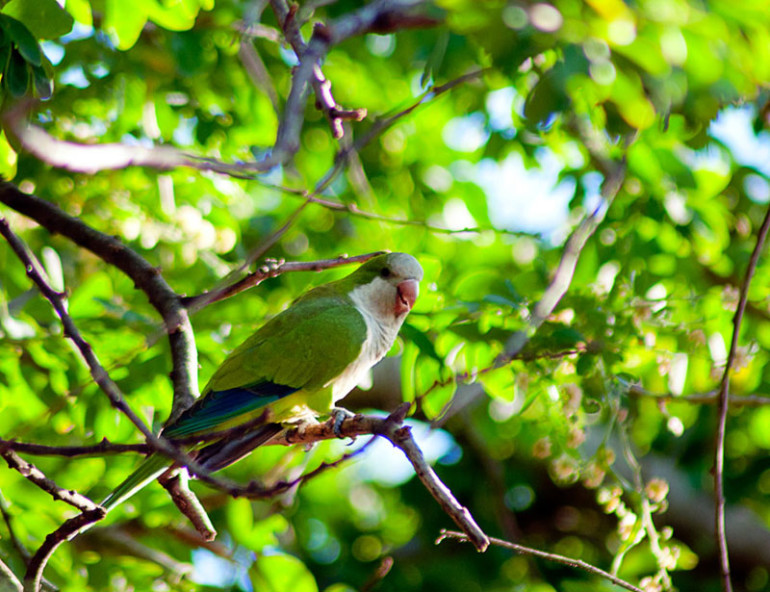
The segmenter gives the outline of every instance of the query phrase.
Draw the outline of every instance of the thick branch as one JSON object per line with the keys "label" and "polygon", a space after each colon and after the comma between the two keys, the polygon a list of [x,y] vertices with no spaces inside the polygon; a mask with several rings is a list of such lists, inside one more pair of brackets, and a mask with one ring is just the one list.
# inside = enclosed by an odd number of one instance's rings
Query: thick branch
{"label": "thick branch", "polygon": [[[479,551],[484,551],[488,545],[486,536],[476,523],[468,510],[460,504],[425,460],[409,429],[401,425],[411,405],[406,403],[386,418],[359,415],[345,419],[339,427],[339,431],[335,433],[333,421],[285,430],[273,438],[269,443],[285,445],[308,444],[322,440],[343,437],[353,438],[363,435],[378,435],[388,439],[403,452],[414,467],[418,477],[444,510],[469,537]],[[281,481],[269,487],[257,482],[241,485],[219,477],[214,477],[205,469],[190,466],[190,470],[199,479],[231,496],[258,499],[273,497],[291,489],[301,482],[335,466],[361,452],[360,448],[333,463],[325,463],[312,472],[292,481]],[[199,513],[193,509],[193,514],[199,519]]]}
{"label": "thick branch", "polygon": [[188,486],[188,479],[186,471],[182,470],[176,472],[169,478],[160,477],[159,481],[164,488],[168,491],[172,500],[182,514],[189,518],[195,528],[203,540],[209,542],[214,540],[217,533],[212,524],[200,501],[190,490]]}
{"label": "thick branch", "polygon": [[[162,317],[169,339],[172,357],[172,371],[171,376],[174,388],[173,417],[191,404],[198,392],[197,377],[197,352],[192,328],[187,313],[178,296],[165,281],[158,269],[152,266],[143,258],[115,237],[97,231],[76,218],[69,215],[53,204],[36,196],[23,193],[11,183],[0,181],[0,201],[20,213],[31,218],[53,234],[61,234],[99,257],[107,263],[116,267],[134,281],[135,286],[146,294],[150,302]],[[54,294],[55,299],[61,299]]]}

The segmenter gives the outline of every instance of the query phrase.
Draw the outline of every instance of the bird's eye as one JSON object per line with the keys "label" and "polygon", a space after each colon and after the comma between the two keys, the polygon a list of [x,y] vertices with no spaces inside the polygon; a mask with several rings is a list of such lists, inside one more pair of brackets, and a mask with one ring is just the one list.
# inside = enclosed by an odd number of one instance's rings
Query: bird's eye
{"label": "bird's eye", "polygon": [[392,274],[391,273],[390,269],[386,267],[387,268],[383,268],[380,273],[381,277],[386,278],[390,276]]}

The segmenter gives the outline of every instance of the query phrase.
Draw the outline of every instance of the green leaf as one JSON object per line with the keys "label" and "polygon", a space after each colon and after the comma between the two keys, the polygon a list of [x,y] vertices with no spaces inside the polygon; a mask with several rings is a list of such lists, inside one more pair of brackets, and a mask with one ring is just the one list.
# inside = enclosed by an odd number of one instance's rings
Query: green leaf
{"label": "green leaf", "polygon": [[130,49],[137,41],[147,21],[147,12],[144,2],[126,2],[122,0],[106,0],[103,28],[110,36],[118,49],[125,50]]}
{"label": "green leaf", "polygon": [[5,39],[6,43],[0,44],[0,72],[5,73],[9,62],[12,46],[9,40]]}
{"label": "green leaf", "polygon": [[429,58],[426,63],[420,82],[421,85],[424,89],[430,81],[437,78],[436,74],[440,67],[444,59],[449,40],[450,34],[448,29],[440,33]]}
{"label": "green leaf", "polygon": [[73,16],[75,20],[84,25],[89,27],[93,26],[93,19],[91,6],[88,0],[67,0],[65,6],[66,10]]}
{"label": "green leaf", "polygon": [[425,332],[421,331],[411,324],[407,322],[402,326],[401,333],[402,336],[416,345],[421,353],[437,361],[443,368],[444,360],[437,352],[433,343]]}
{"label": "green leaf", "polygon": [[227,507],[227,514],[229,531],[237,543],[255,552],[261,552],[266,546],[274,546],[278,544],[277,535],[285,531],[289,528],[286,518],[280,514],[273,514],[255,523],[252,506],[252,502],[244,498],[235,499]]}
{"label": "green leaf", "polygon": [[16,19],[3,14],[0,19],[0,23],[9,34],[19,52],[24,58],[28,62],[36,66],[41,66],[43,57],[39,46],[35,38],[25,25]]}
{"label": "green leaf", "polygon": [[40,98],[45,99],[50,98],[53,92],[53,81],[48,76],[44,68],[33,65],[32,70],[34,83],[36,92]]}
{"label": "green leaf", "polygon": [[14,49],[11,53],[10,59],[6,69],[4,77],[8,90],[15,97],[21,97],[26,94],[29,83],[29,72],[27,63],[19,52]]}
{"label": "green leaf", "polygon": [[17,19],[26,26],[36,39],[53,39],[65,35],[71,31],[74,21],[73,17],[54,0],[11,0],[3,7],[2,12]]}
{"label": "green leaf", "polygon": [[318,586],[312,574],[304,563],[294,556],[283,554],[259,556],[249,571],[254,590],[262,592],[284,592],[288,590],[295,592],[318,592]]}

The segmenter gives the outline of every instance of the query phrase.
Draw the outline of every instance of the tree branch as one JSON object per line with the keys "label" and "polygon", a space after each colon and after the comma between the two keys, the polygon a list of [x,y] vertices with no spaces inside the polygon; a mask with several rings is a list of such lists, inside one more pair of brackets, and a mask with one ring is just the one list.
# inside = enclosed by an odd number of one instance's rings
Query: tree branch
{"label": "tree branch", "polygon": [[[628,393],[633,396],[643,398],[649,398],[667,402],[682,402],[692,404],[704,404],[708,405],[719,404],[720,400],[720,391],[719,389],[703,393],[699,393],[687,395],[676,395],[669,393],[655,393],[647,390],[638,385],[631,385],[628,389]],[[735,396],[733,395],[729,397],[729,407],[758,407],[770,405],[770,396],[752,395]]]}
{"label": "tree branch", "polygon": [[151,431],[126,403],[118,387],[111,379],[106,371],[100,363],[89,343],[84,340],[67,311],[64,295],[52,289],[43,276],[44,273],[39,263],[27,250],[23,242],[11,230],[6,220],[0,217],[0,234],[2,234],[25,267],[27,275],[50,303],[59,317],[64,328],[64,335],[73,342],[88,366],[92,377],[102,390],[109,398],[113,406],[123,412],[148,439],[156,439]]}
{"label": "tree branch", "polygon": [[[357,415],[344,421],[340,427],[340,435],[348,437],[365,434],[376,434],[384,437],[403,452],[414,468],[417,476],[434,498],[444,510],[463,531],[479,552],[485,551],[489,543],[488,538],[477,524],[468,510],[458,502],[450,490],[443,483],[432,468],[425,460],[420,449],[414,440],[408,427],[402,425],[410,406],[410,403],[404,403],[387,418],[380,418]],[[292,430],[286,433],[284,442],[292,444],[336,437],[331,421],[301,430]]]}
{"label": "tree branch", "polygon": [[[520,554],[532,556],[558,563],[584,571],[591,574],[599,576],[611,582],[616,585],[633,592],[644,592],[643,590],[609,573],[579,559],[575,559],[560,555],[542,551],[493,537],[489,537],[490,544],[512,550]],[[464,533],[442,530],[440,535],[436,541],[438,545],[446,539],[453,539],[463,542],[468,541],[468,536]]]}
{"label": "tree branch", "polygon": [[[89,343],[83,339],[67,311],[64,295],[52,289],[44,277],[44,272],[36,258],[29,252],[21,239],[12,232],[5,219],[0,218],[0,231],[25,267],[28,276],[50,303],[59,317],[64,328],[64,335],[72,340],[84,359],[94,380],[110,400],[113,406],[124,414],[138,428],[154,451],[160,452],[196,473],[206,474],[205,470],[187,454],[164,438],[155,436],[127,404],[120,390],[100,363]],[[77,221],[89,233],[100,234]],[[89,509],[85,513],[95,516]],[[71,537],[78,533],[73,531]],[[59,545],[61,540],[54,547]],[[103,509],[99,507],[103,514]]]}
{"label": "tree branch", "polygon": [[320,271],[354,263],[362,263],[384,252],[383,250],[371,253],[349,257],[344,255],[331,259],[319,260],[307,262],[288,262],[275,260],[269,261],[259,269],[231,285],[195,296],[183,298],[182,302],[189,310],[197,310],[208,304],[228,298],[243,291],[256,286],[265,280],[276,277],[286,272],[303,271]]}
{"label": "tree branch", "polygon": [[[488,545],[486,536],[476,523],[468,510],[460,504],[425,460],[408,427],[402,425],[411,404],[405,403],[386,418],[359,415],[345,419],[339,427],[339,432],[335,433],[333,421],[284,430],[272,439],[268,444],[292,445],[297,444],[309,444],[322,440],[344,437],[354,438],[363,435],[377,435],[387,438],[404,453],[415,469],[417,476],[445,511],[469,537],[479,551],[484,551]],[[292,481],[281,481],[268,487],[257,482],[241,485],[224,478],[214,477],[205,469],[189,465],[189,470],[199,479],[233,497],[245,497],[251,499],[262,499],[275,496],[291,489],[301,482],[339,464],[361,452],[360,448],[332,463],[325,463],[313,471]],[[193,509],[197,521],[198,513]]]}
{"label": "tree branch", "polygon": [[[331,82],[326,79],[320,66],[320,62],[332,46],[336,45],[351,37],[371,32],[384,32],[402,28],[428,27],[437,25],[439,21],[419,12],[420,2],[398,0],[378,0],[352,13],[324,25],[316,24],[310,42],[306,44],[300,29],[302,23],[296,18],[297,10],[296,6],[290,7],[285,0],[271,0],[270,4],[283,31],[286,38],[300,61],[300,67],[313,68],[310,80],[316,96],[316,106],[323,112],[330,124],[334,139],[341,139],[344,133],[343,122],[347,120],[362,121],[367,113],[366,109],[344,109],[336,103],[331,91]],[[287,117],[286,112],[283,121],[302,127],[303,112],[295,112],[295,118]]]}
{"label": "tree branch", "polygon": [[181,513],[189,519],[203,540],[209,542],[214,540],[217,533],[199,499],[189,490],[187,473],[184,469],[176,471],[171,477],[160,476],[159,482],[169,493],[170,497]]}
{"label": "tree branch", "polygon": [[104,518],[106,511],[98,505],[94,509],[86,511],[65,521],[60,527],[46,537],[43,543],[38,549],[29,562],[24,579],[24,592],[39,592],[41,584],[43,571],[53,552],[63,543],[73,538],[86,528]]}
{"label": "tree branch", "polygon": [[602,222],[612,201],[622,186],[626,170],[625,159],[620,163],[606,165],[611,167],[609,175],[605,177],[601,192],[602,200],[592,213],[585,217],[569,237],[565,246],[558,266],[549,285],[533,309],[528,321],[526,330],[518,331],[511,336],[506,344],[505,351],[500,358],[501,364],[519,352],[543,323],[553,312],[570,285],[581,253],[588,240]]}
{"label": "tree branch", "polygon": [[335,138],[342,138],[344,121],[361,121],[366,115],[366,109],[349,110],[339,106],[332,96],[330,83],[324,76],[319,65],[331,47],[353,36],[373,32],[385,32],[397,29],[435,26],[439,21],[418,11],[422,4],[403,0],[380,0],[326,25],[317,24],[309,43],[305,43],[295,16],[296,8],[290,8],[284,0],[272,0],[271,4],[286,37],[301,62],[294,72],[292,84],[279,125],[276,141],[270,154],[260,161],[229,163],[189,154],[170,146],[131,146],[117,143],[89,145],[55,139],[42,129],[27,123],[26,115],[33,102],[22,102],[7,111],[3,118],[6,130],[15,137],[24,149],[40,160],[58,168],[91,174],[103,170],[113,170],[136,166],[146,166],[161,170],[168,170],[184,166],[203,171],[217,172],[239,178],[253,178],[289,161],[300,148],[299,137],[304,124],[304,113],[310,86],[314,89],[318,106],[329,121]]}
{"label": "tree branch", "polygon": [[[174,395],[171,418],[175,417],[191,404],[198,394],[197,373],[197,353],[194,336],[187,312],[182,305],[178,296],[168,285],[157,268],[150,265],[146,260],[115,237],[99,232],[78,219],[67,214],[53,204],[36,196],[23,193],[11,183],[0,181],[0,201],[20,213],[34,220],[53,234],[61,234],[120,270],[133,280],[136,287],[144,292],[152,305],[162,317],[169,340],[172,358],[172,368],[171,377],[174,389]],[[61,295],[48,288],[44,295],[67,317]],[[94,358],[88,363],[94,373],[99,366],[88,345],[83,342],[78,345],[89,352],[85,359]],[[24,260],[29,258],[19,240],[15,238],[17,255]],[[4,235],[11,231],[3,220]],[[96,372],[101,380],[105,370],[101,369]],[[70,320],[70,327],[75,329]]]}
{"label": "tree branch", "polygon": [[142,454],[147,454],[153,450],[146,444],[121,444],[113,443],[105,438],[96,445],[60,446],[46,445],[8,440],[0,438],[0,449],[5,449],[36,456],[57,456],[68,457],[91,456],[102,456],[130,452]]}
{"label": "tree branch", "polygon": [[7,591],[22,592],[22,585],[17,577],[6,563],[0,560],[0,590]]}
{"label": "tree branch", "polygon": [[46,477],[45,474],[32,464],[23,460],[13,451],[6,448],[0,448],[0,454],[4,459],[9,467],[17,471],[31,482],[48,493],[56,500],[69,504],[83,512],[93,510],[99,506],[86,497],[73,490],[69,490],[61,488],[52,480]]}
{"label": "tree branch", "polygon": [[732,586],[724,516],[725,508],[724,485],[724,450],[727,416],[730,400],[729,396],[730,376],[737,352],[741,326],[746,308],[750,283],[759,260],[770,226],[770,208],[768,208],[758,234],[757,241],[750,258],[740,291],[739,301],[733,320],[733,330],[730,347],[719,389],[718,408],[718,418],[714,457],[715,505],[715,526],[720,559],[720,568],[723,592],[732,592]]}

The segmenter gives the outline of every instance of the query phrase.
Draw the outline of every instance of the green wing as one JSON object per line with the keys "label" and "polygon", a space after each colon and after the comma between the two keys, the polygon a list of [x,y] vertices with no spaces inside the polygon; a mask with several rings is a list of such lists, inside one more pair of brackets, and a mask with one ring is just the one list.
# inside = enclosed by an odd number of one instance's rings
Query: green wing
{"label": "green wing", "polygon": [[254,412],[268,404],[299,391],[312,392],[322,388],[345,370],[360,354],[367,330],[364,319],[347,297],[338,295],[329,286],[323,286],[308,293],[289,308],[269,321],[252,336],[230,354],[210,379],[203,392],[203,396],[171,425],[165,428],[164,435],[171,437],[181,437],[213,431],[227,427],[227,423]]}

